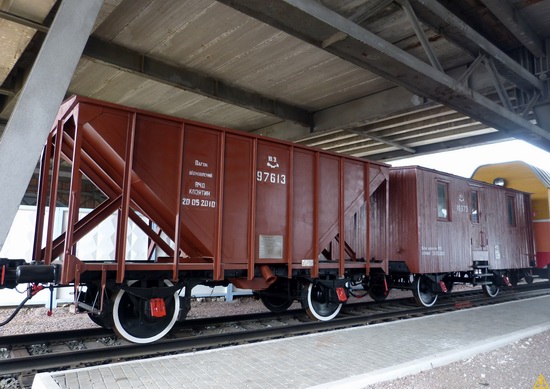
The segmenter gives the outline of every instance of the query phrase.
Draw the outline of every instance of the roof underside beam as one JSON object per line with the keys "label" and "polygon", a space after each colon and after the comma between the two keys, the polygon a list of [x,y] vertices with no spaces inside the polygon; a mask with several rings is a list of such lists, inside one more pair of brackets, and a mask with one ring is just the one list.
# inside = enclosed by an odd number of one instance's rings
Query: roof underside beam
{"label": "roof underside beam", "polygon": [[543,42],[541,38],[531,27],[520,14],[518,10],[513,9],[509,2],[500,0],[481,0],[486,7],[497,17],[518,40],[534,55],[538,57],[543,57],[546,55]]}
{"label": "roof underside beam", "polygon": [[[415,147],[418,155],[425,154],[429,154],[447,151],[455,150],[463,148],[492,143],[500,142],[514,139],[501,132],[493,132],[491,133],[436,143]],[[382,153],[368,155],[369,160],[370,159],[381,161],[388,161],[410,156],[405,150],[396,150]]]}
{"label": "roof underside beam", "polygon": [[[550,140],[550,133],[497,104],[475,91],[381,38],[319,3],[311,0],[272,0],[267,7],[264,1],[237,0],[217,0],[223,3],[314,45],[396,83],[414,93],[434,100],[501,131],[505,137],[514,137],[524,139],[534,144],[543,139]],[[326,45],[327,40],[339,33],[342,38]]]}
{"label": "roof underside beam", "polygon": [[481,51],[493,59],[501,75],[511,81],[517,86],[525,90],[529,90],[534,88],[538,90],[542,90],[542,82],[526,69],[519,64],[456,16],[448,10],[436,0],[408,0],[417,16],[423,23],[429,26],[447,39],[471,54],[475,58]]}
{"label": "roof underside beam", "polygon": [[325,132],[336,129],[349,128],[357,127],[362,125],[395,116],[436,106],[437,104],[422,98],[402,88],[397,87],[383,91],[319,111],[315,112],[314,117],[315,125],[314,132]]}
{"label": "roof underside beam", "polygon": [[[404,124],[384,128],[384,121],[379,123],[382,127],[379,129],[369,130],[368,127],[358,128],[354,131],[346,130],[337,131],[312,139],[305,138],[297,142],[310,146],[316,146],[326,150],[360,156],[367,156],[380,153],[380,150],[400,148],[413,153],[417,153],[415,148],[433,142],[434,137],[443,142],[458,138],[482,134],[496,131],[472,119],[450,111],[447,115],[442,114],[439,118],[435,117],[429,120],[417,121],[407,121],[407,117],[403,117]],[[388,142],[381,142],[376,140],[377,136],[397,144],[392,145]],[[409,150],[405,149],[402,145],[408,145]],[[430,114],[426,110],[424,114]],[[412,118],[415,115],[408,115]]]}
{"label": "roof underside beam", "polygon": [[[338,129],[354,128],[365,125],[379,126],[377,122],[392,117],[399,121],[408,120],[411,113],[418,113],[418,120],[422,119],[426,114],[428,119],[432,114],[422,113],[435,107],[440,107],[440,104],[412,93],[401,87],[396,87],[315,112],[314,117],[315,128],[310,137],[315,133],[323,133]],[[468,75],[467,86],[485,95],[494,90],[494,84],[487,72],[483,73],[478,72]],[[446,69],[446,74],[454,78],[458,79],[474,66],[461,66],[454,69]],[[444,112],[451,112],[451,108],[446,108]],[[402,118],[407,115],[407,119]]]}
{"label": "roof underside beam", "polygon": [[83,55],[89,58],[134,74],[179,88],[232,104],[262,113],[271,115],[300,124],[307,127],[313,127],[313,114],[307,110],[272,99],[254,92],[241,89],[214,78],[202,75],[194,71],[178,67],[135,51],[91,36],[84,50]]}

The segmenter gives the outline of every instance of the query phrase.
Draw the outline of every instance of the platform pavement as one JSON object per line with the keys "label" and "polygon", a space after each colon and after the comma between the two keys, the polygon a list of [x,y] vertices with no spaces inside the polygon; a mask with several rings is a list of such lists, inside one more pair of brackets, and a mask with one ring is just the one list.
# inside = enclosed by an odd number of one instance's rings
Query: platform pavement
{"label": "platform pavement", "polygon": [[550,329],[550,296],[513,302],[400,321],[269,341],[206,351],[57,372],[37,374],[32,389],[85,388],[103,389],[158,388],[290,388],[361,388],[374,383],[401,377],[471,357]]}

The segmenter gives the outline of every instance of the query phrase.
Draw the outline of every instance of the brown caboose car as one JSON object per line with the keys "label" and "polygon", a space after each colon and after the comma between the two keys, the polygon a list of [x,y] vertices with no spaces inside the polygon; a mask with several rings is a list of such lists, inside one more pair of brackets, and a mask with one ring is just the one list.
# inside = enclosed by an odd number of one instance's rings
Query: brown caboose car
{"label": "brown caboose car", "polygon": [[389,258],[390,284],[397,288],[411,288],[418,302],[426,306],[434,305],[438,294],[450,291],[455,281],[480,285],[488,295],[496,295],[498,288],[509,284],[507,277],[511,270],[527,269],[534,265],[534,253],[531,210],[529,194],[484,183],[425,168],[415,167],[390,168],[390,223]]}

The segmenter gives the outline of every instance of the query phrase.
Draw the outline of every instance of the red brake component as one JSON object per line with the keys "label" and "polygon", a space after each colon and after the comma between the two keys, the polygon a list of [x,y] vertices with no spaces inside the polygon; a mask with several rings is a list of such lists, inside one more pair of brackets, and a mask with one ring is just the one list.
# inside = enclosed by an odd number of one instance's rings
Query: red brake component
{"label": "red brake component", "polygon": [[1,278],[0,281],[0,285],[4,285],[5,277],[5,271],[6,265],[3,265],[2,268]]}
{"label": "red brake component", "polygon": [[440,280],[442,281],[439,281],[439,285],[443,293],[447,293],[447,291],[448,291],[446,286],[444,282],[445,281]]}
{"label": "red brake component", "polygon": [[337,295],[340,302],[343,302],[347,301],[347,297],[345,291],[346,290],[342,287],[337,287],[336,290]]}
{"label": "red brake component", "polygon": [[511,286],[511,284],[507,276],[505,275],[503,276],[502,277],[502,278],[504,282],[506,285],[507,286]]}
{"label": "red brake component", "polygon": [[150,300],[150,304],[151,316],[156,318],[165,317],[166,315],[166,309],[164,299],[160,298],[155,298]]}
{"label": "red brake component", "polygon": [[44,289],[44,286],[42,285],[33,284],[31,287],[31,296],[34,296],[39,292]]}

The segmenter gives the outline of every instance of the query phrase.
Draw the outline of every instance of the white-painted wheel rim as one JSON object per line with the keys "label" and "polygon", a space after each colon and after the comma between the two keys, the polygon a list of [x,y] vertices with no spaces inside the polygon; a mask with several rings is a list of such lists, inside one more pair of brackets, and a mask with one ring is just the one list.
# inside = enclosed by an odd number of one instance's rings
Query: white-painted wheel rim
{"label": "white-painted wheel rim", "polygon": [[426,307],[430,307],[434,305],[437,300],[437,294],[433,294],[433,300],[430,302],[426,302],[423,298],[422,296],[428,294],[426,293],[421,291],[421,287],[420,289],[422,277],[420,275],[416,283],[416,292],[420,301],[422,305]]}
{"label": "white-painted wheel rim", "polygon": [[496,297],[499,292],[500,288],[493,284],[489,285],[487,285],[485,286],[486,292],[489,297]]}
{"label": "white-painted wheel rim", "polygon": [[[174,292],[174,311],[172,319],[163,331],[153,336],[146,338],[135,337],[125,330],[120,320],[119,313],[120,302],[123,296],[126,292],[122,289],[118,291],[113,304],[113,317],[114,327],[119,335],[130,342],[143,344],[150,343],[162,338],[172,329],[177,319],[180,307],[179,295],[179,291]],[[174,286],[168,279],[163,282],[168,286]],[[127,282],[129,286],[138,281],[135,280]]]}
{"label": "white-painted wheel rim", "polygon": [[341,302],[336,309],[331,315],[327,316],[323,316],[318,313],[313,306],[312,293],[314,283],[310,283],[308,287],[308,289],[307,300],[310,313],[317,319],[321,321],[328,321],[332,319],[337,316],[341,309],[343,304]]}

